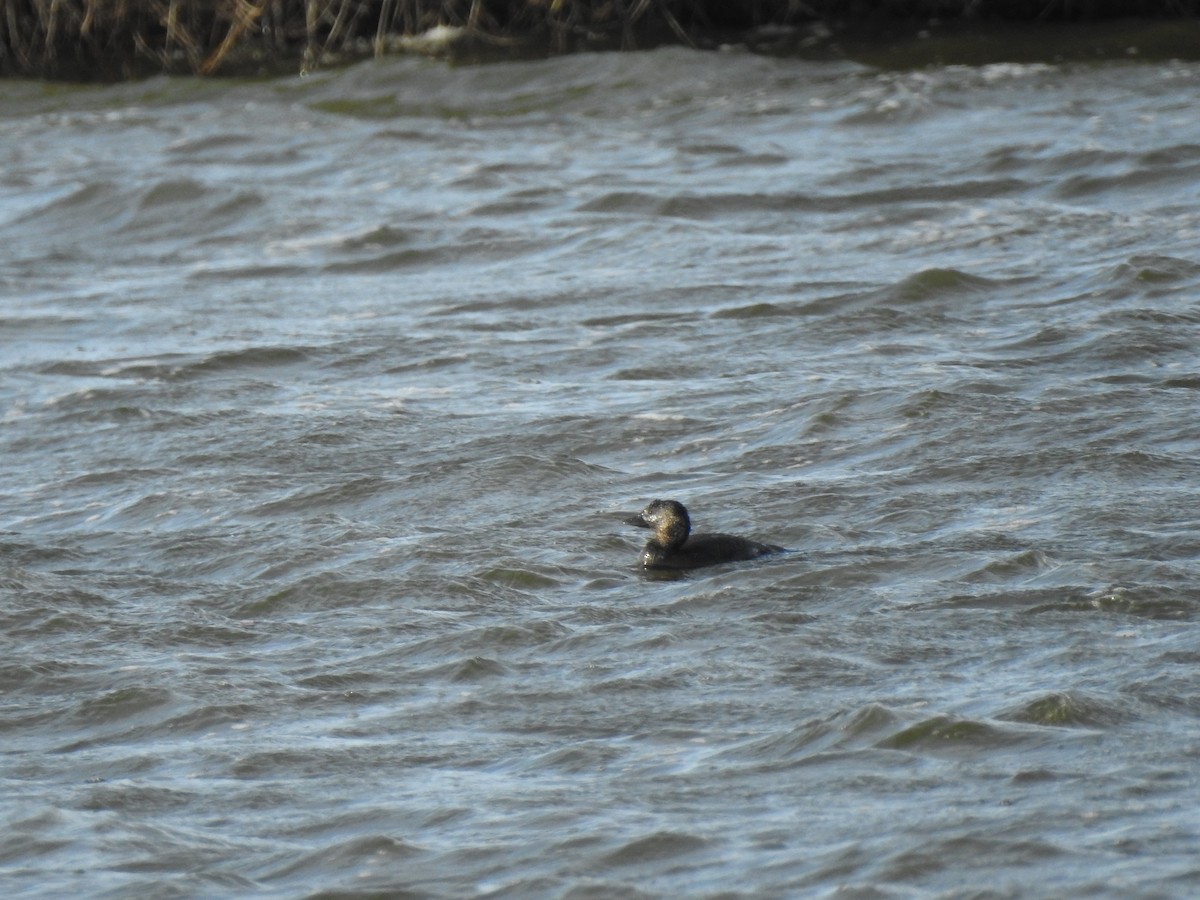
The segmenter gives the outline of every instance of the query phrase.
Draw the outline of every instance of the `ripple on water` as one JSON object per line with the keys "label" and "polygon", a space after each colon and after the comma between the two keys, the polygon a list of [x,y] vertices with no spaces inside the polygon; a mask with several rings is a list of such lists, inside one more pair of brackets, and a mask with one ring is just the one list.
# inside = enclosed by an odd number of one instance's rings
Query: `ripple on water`
{"label": "ripple on water", "polygon": [[[1192,760],[1197,743],[1195,363],[1199,334],[1196,69],[1190,62],[906,68],[673,49],[477,65],[390,58],[297,78],[208,85],[178,78],[86,89],[13,84],[0,100],[13,145],[0,193],[4,251],[0,355],[0,581],[8,642],[0,666],[5,759],[0,847],[13,893],[453,896],[958,895],[970,884],[1001,894],[1193,895],[1196,878]],[[619,519],[656,496],[686,501],[700,529],[757,535],[791,549],[777,558],[657,579],[636,570],[639,540]]]}

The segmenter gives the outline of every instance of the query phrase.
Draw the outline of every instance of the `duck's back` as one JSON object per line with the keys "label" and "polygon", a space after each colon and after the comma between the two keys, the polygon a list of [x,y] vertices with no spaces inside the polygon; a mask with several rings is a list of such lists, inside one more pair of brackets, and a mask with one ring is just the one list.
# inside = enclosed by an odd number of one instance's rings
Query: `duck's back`
{"label": "duck's back", "polygon": [[715,533],[690,535],[680,547],[670,550],[648,546],[643,556],[643,565],[649,568],[688,569],[730,562],[750,560],[766,554],[781,552],[784,548],[757,542],[733,535]]}

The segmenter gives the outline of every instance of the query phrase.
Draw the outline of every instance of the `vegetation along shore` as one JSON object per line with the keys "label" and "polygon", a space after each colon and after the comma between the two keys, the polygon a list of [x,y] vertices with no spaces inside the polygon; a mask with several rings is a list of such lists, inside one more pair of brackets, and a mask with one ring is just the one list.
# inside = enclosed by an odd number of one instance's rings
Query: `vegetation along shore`
{"label": "vegetation along shore", "polygon": [[[674,42],[703,48],[738,41],[761,47],[820,48],[841,35],[928,35],[930,29],[1034,27],[1048,23],[1094,23],[1127,18],[1192,26],[1200,19],[1200,0],[0,0],[0,75],[108,81],[163,72],[202,75],[297,71],[400,50],[475,56],[566,52],[577,49],[633,49]],[[1189,42],[1197,33],[1188,27]]]}

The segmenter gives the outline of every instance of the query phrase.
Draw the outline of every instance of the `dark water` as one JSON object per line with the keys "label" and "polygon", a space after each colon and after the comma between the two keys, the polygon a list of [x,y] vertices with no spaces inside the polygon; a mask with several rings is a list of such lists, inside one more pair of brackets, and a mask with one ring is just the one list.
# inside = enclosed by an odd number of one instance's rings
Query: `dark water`
{"label": "dark water", "polygon": [[[1171,62],[951,67],[892,72],[853,64],[665,51],[471,67],[398,59],[310,77],[249,83],[166,81],[94,89],[7,83],[0,101],[0,584],[4,622],[0,675],[0,872],[8,896],[767,897],[1193,897],[1200,891],[1200,473],[1197,404],[1200,385],[1200,64]],[[654,580],[633,569],[643,537],[620,520],[656,496],[685,500],[699,529],[747,533],[795,550],[781,557]]]}

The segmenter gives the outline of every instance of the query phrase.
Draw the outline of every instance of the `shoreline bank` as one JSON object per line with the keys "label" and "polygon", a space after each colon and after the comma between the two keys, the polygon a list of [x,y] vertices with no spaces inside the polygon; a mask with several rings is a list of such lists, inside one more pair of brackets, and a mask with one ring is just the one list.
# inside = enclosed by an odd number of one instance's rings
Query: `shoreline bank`
{"label": "shoreline bank", "polygon": [[874,57],[902,65],[959,62],[1111,58],[1129,56],[1200,58],[1200,0],[850,0],[740,0],[726,4],[707,0],[323,0],[239,0],[220,4],[198,0],[134,0],[116,5],[99,0],[0,0],[0,76],[78,81],[120,81],[159,74],[249,76],[311,71],[393,53],[421,53],[468,61],[551,55],[577,51],[636,50],[674,43],[708,50],[734,44],[760,52],[821,57]]}

